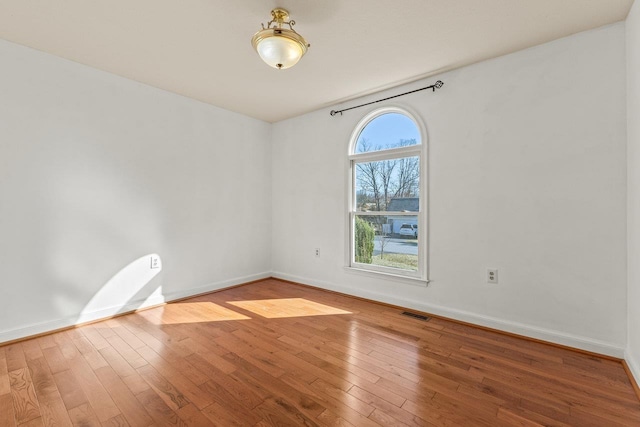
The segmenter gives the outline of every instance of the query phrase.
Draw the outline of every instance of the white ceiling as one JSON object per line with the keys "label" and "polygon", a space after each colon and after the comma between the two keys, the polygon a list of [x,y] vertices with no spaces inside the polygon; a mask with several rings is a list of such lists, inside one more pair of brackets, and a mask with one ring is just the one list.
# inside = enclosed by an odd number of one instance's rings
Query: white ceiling
{"label": "white ceiling", "polygon": [[[274,122],[403,83],[542,43],[565,36],[625,19],[634,0],[278,0],[0,0],[0,38],[24,45],[141,82],[269,122]],[[250,46],[250,38],[270,17],[270,10],[277,6],[286,8],[297,23],[295,27],[311,44],[310,50],[297,66],[287,70],[275,70],[264,64]]]}

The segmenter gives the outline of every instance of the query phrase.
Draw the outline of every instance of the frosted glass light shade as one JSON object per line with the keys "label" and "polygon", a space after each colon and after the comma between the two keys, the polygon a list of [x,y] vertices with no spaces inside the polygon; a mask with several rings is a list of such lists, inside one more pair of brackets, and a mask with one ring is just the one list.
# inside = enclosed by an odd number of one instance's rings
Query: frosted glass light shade
{"label": "frosted glass light shade", "polygon": [[299,61],[303,54],[302,49],[298,43],[292,40],[282,37],[270,37],[259,42],[257,46],[257,51],[262,60],[270,66],[279,69],[285,69],[294,65]]}
{"label": "frosted glass light shade", "polygon": [[294,31],[280,28],[275,29],[267,29],[257,32],[252,39],[252,44],[263,61],[271,67],[279,69],[286,69],[291,67],[296,64],[307,51],[308,45],[304,39]]}

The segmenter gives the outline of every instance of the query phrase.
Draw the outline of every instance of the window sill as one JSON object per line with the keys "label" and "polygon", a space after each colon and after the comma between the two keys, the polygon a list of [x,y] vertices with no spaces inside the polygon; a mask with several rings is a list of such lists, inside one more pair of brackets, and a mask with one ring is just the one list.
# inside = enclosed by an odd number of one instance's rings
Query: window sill
{"label": "window sill", "polygon": [[344,266],[345,270],[350,273],[366,275],[372,277],[376,277],[380,279],[387,279],[412,285],[416,286],[427,287],[430,281],[427,279],[396,274],[385,272],[375,271],[356,267],[348,266]]}

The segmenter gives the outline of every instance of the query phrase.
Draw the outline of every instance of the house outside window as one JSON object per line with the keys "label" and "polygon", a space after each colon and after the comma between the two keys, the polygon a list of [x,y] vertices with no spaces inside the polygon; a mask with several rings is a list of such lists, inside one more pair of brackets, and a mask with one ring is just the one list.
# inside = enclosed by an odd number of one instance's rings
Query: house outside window
{"label": "house outside window", "polygon": [[426,133],[415,116],[403,109],[395,107],[386,107],[372,112],[363,118],[353,132],[349,147],[349,267],[356,269],[423,280],[427,278],[426,241],[427,236],[426,201]]}

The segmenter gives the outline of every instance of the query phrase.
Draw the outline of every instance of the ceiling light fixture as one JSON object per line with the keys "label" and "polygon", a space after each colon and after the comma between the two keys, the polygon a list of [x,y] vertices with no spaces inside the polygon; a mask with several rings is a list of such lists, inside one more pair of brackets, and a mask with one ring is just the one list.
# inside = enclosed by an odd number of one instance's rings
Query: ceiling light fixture
{"label": "ceiling light fixture", "polygon": [[[272,20],[268,22],[266,26],[262,24],[263,29],[259,31],[253,36],[251,41],[253,46],[263,61],[273,68],[282,69],[293,67],[307,51],[310,46],[303,37],[294,30],[295,21],[289,19],[289,14],[287,10],[280,8],[271,10]],[[290,28],[283,28],[283,25],[288,25]]]}

